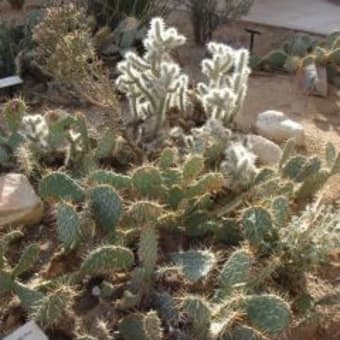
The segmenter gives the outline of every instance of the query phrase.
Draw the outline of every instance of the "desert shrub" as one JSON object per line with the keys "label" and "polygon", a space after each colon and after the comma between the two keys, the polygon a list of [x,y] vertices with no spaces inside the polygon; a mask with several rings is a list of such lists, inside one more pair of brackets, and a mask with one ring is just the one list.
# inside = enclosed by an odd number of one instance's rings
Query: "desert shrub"
{"label": "desert shrub", "polygon": [[71,3],[71,4],[47,8],[43,21],[35,27],[33,33],[33,38],[36,45],[36,58],[37,62],[44,72],[51,76],[56,83],[64,87],[74,95],[82,98],[91,103],[105,107],[116,108],[116,99],[113,87],[108,74],[101,61],[97,59],[96,54],[91,35],[91,28],[87,18],[85,10]]}
{"label": "desert shrub", "polygon": [[240,17],[243,15],[247,14],[254,0],[209,0],[205,1],[195,0],[188,0],[186,4],[190,11],[192,23],[193,23],[195,40],[199,44],[203,44],[212,39],[212,35],[215,29],[221,24]]}
{"label": "desert shrub", "polygon": [[154,16],[160,15],[164,16],[168,13],[171,6],[162,0],[117,0],[87,0],[87,5],[90,13],[96,17],[97,23],[100,26],[108,25],[115,28],[121,20],[127,17],[135,17],[143,24],[149,21]]}

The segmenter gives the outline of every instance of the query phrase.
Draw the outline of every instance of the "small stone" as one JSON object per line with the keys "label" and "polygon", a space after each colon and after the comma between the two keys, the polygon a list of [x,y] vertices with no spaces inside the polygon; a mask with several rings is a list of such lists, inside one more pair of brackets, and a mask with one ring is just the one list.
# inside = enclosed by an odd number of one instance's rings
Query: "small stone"
{"label": "small stone", "polygon": [[252,150],[257,157],[260,162],[267,165],[273,165],[277,164],[280,160],[282,156],[282,151],[280,147],[278,145],[264,137],[256,135],[248,135],[248,139],[251,145],[252,149]]}
{"label": "small stone", "polygon": [[257,133],[264,137],[269,139],[280,143],[285,141],[291,138],[294,138],[297,145],[304,145],[304,128],[301,124],[290,119],[282,112],[269,110],[259,114],[257,118],[255,126],[256,126]]}
{"label": "small stone", "polygon": [[0,226],[7,225],[15,225],[22,224],[29,225],[39,223],[43,216],[43,204],[39,197],[36,194],[25,175],[19,174],[11,173],[0,177]]}
{"label": "small stone", "polygon": [[25,324],[21,327],[19,328],[11,334],[4,338],[4,340],[48,340],[48,338],[43,332],[37,325],[34,321],[30,321]]}

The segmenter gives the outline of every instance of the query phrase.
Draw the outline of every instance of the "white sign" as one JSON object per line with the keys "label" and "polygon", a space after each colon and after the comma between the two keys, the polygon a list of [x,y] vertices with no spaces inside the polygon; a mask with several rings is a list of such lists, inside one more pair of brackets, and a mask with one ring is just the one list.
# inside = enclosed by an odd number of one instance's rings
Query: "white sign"
{"label": "white sign", "polygon": [[4,88],[13,86],[22,84],[23,82],[23,80],[18,76],[10,76],[12,77],[8,77],[0,79],[0,88]]}
{"label": "white sign", "polygon": [[3,339],[4,340],[48,340],[47,336],[43,333],[43,332],[37,325],[34,321],[31,321],[19,328],[14,332]]}

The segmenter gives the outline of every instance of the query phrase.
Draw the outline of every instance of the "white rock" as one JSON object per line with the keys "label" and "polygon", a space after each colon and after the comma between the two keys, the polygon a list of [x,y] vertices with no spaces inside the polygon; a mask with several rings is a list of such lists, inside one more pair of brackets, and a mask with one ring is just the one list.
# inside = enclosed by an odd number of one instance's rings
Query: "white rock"
{"label": "white rock", "polygon": [[252,147],[252,150],[257,157],[260,161],[262,163],[268,165],[273,165],[277,164],[280,160],[282,156],[282,151],[281,149],[278,145],[264,137],[256,135],[248,135],[248,139]]}
{"label": "white rock", "polygon": [[43,203],[34,191],[28,180],[24,175],[11,173],[0,177],[0,226],[12,224],[34,224],[40,222],[43,216]]}
{"label": "white rock", "polygon": [[264,137],[277,142],[283,142],[290,138],[294,138],[297,145],[304,145],[304,128],[301,124],[290,119],[283,113],[278,111],[274,111],[270,110],[259,114],[257,118],[255,126],[258,133]]}
{"label": "white rock", "polygon": [[48,340],[47,336],[43,333],[43,332],[37,325],[34,321],[29,321],[11,334],[4,338],[4,340]]}

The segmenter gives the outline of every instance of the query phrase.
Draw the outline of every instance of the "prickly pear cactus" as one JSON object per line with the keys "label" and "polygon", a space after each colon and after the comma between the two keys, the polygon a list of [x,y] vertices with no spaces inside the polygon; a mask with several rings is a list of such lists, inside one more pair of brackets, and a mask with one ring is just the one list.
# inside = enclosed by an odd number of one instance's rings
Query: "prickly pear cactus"
{"label": "prickly pear cactus", "polygon": [[27,110],[27,108],[26,104],[22,99],[18,98],[17,99],[13,99],[7,102],[3,110],[5,121],[8,127],[11,132],[16,132],[20,127],[22,123],[23,118]]}
{"label": "prickly pear cactus", "polygon": [[97,224],[105,231],[110,233],[114,232],[122,213],[122,201],[119,195],[115,192],[111,186],[105,185],[101,185],[91,189],[88,194],[90,202],[90,207],[93,215]]}
{"label": "prickly pear cactus", "polygon": [[136,339],[147,340],[163,340],[163,331],[161,326],[161,322],[156,312],[150,312],[146,314],[136,313],[128,316],[121,321],[119,325],[119,331],[124,340],[132,340]]}
{"label": "prickly pear cactus", "polygon": [[92,275],[97,274],[104,274],[111,271],[118,270],[126,270],[132,267],[134,263],[134,256],[132,252],[128,249],[123,247],[115,246],[103,246],[94,250],[88,255],[84,261],[81,266],[81,273]]}
{"label": "prickly pear cactus", "polygon": [[78,202],[83,201],[85,197],[85,192],[83,188],[74,180],[66,174],[59,172],[53,172],[44,177],[41,181],[39,185],[39,191],[40,195],[44,200],[51,201],[57,201],[62,200]]}
{"label": "prickly pear cactus", "polygon": [[65,203],[59,203],[57,207],[57,233],[59,241],[61,241],[64,248],[68,250],[72,249],[78,245],[81,240],[82,236],[81,227],[81,220],[78,214],[72,205]]}
{"label": "prickly pear cactus", "polygon": [[279,297],[274,295],[254,295],[245,297],[245,309],[247,317],[250,323],[255,327],[264,332],[272,335],[276,335],[289,329],[291,318],[291,312],[288,303]]}
{"label": "prickly pear cactus", "polygon": [[177,266],[181,267],[185,276],[190,280],[196,282],[200,280],[205,278],[214,267],[216,264],[216,260],[215,255],[207,250],[204,251],[190,250],[189,251],[176,253],[172,254],[172,259]]}
{"label": "prickly pear cactus", "polygon": [[248,250],[244,249],[239,249],[232,253],[227,261],[223,266],[220,273],[219,278],[219,285],[221,290],[227,294],[231,292],[231,289],[235,286],[246,282],[250,273],[251,265],[253,261],[252,255]]}
{"label": "prickly pear cactus", "polygon": [[113,171],[105,170],[96,170],[91,173],[88,178],[88,181],[92,184],[105,185],[103,184],[109,185],[118,190],[125,190],[130,188],[131,186],[131,179],[128,175],[119,174]]}
{"label": "prickly pear cactus", "polygon": [[162,182],[161,174],[159,170],[155,167],[151,166],[142,166],[144,167],[137,168],[134,172],[132,176],[132,182],[134,187],[141,196],[145,198],[154,198],[159,196],[161,190]]}
{"label": "prickly pear cactus", "polygon": [[200,297],[190,296],[186,296],[183,300],[181,306],[182,311],[186,316],[190,320],[188,320],[191,324],[191,330],[190,332],[191,336],[195,336],[201,339],[209,338],[210,327],[211,319],[211,310],[207,302]]}
{"label": "prickly pear cactus", "polygon": [[255,208],[250,208],[245,211],[243,215],[242,220],[243,230],[246,237],[251,243],[255,245],[259,245],[272,235],[273,231],[273,227],[272,218],[269,212],[263,208],[259,207],[253,207]]}

